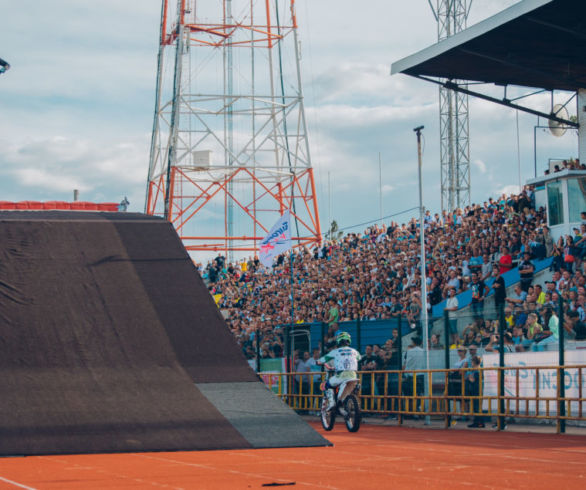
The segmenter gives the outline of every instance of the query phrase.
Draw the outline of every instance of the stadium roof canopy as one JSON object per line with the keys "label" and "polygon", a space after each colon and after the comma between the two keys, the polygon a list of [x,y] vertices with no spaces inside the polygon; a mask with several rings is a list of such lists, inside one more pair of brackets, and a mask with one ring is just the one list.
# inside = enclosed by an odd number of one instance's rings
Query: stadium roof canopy
{"label": "stadium roof canopy", "polygon": [[430,77],[491,83],[499,85],[514,85],[553,90],[576,91],[581,88],[586,88],[586,17],[584,13],[584,0],[524,0],[489,18],[434,45],[394,63],[391,68],[391,74],[401,73],[432,81]]}

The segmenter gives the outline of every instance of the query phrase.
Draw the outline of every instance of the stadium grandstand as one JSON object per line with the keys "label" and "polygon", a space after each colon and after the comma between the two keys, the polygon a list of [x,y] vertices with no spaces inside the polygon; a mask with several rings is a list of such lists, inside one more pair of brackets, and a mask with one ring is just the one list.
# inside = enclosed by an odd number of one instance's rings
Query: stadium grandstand
{"label": "stadium grandstand", "polygon": [[[572,236],[562,237],[555,241],[549,232],[543,208],[535,209],[533,189],[527,187],[520,195],[504,196],[449,213],[425,213],[428,299],[430,313],[441,313],[453,288],[461,310],[467,310],[472,302],[472,291],[479,281],[490,287],[496,274],[510,277],[506,312],[514,314],[515,320],[508,320],[511,336],[515,325],[523,325],[529,309],[541,315],[547,307],[556,305],[561,295],[570,311],[578,311],[581,323],[585,318],[585,279],[582,258],[586,249],[586,225]],[[367,322],[402,317],[409,323],[403,333],[420,330],[421,303],[420,292],[421,288],[418,222],[413,220],[402,224],[391,222],[387,227],[371,226],[362,233],[349,233],[339,239],[327,241],[319,248],[301,250],[295,253],[293,262],[294,324],[327,323],[330,329],[329,338],[341,322],[361,321],[368,328]],[[283,326],[291,321],[291,305],[289,289],[290,260],[282,255],[270,271],[254,259],[232,265],[219,256],[201,271],[210,291],[229,323],[233,333],[249,358],[255,358],[255,337],[257,330],[263,334],[262,358],[273,357],[284,351]],[[472,328],[465,322],[458,322],[458,327],[451,339],[451,350],[475,342],[488,345],[495,328]],[[525,279],[520,283],[520,299],[512,286],[519,281],[519,267],[526,257],[552,276],[543,283]],[[541,336],[527,338],[526,330],[523,339],[515,340],[517,350],[530,350]],[[573,337],[577,340],[586,340],[586,332],[580,324]],[[390,328],[382,340],[390,348],[393,341]],[[487,307],[486,314],[494,319],[495,309]],[[494,287],[481,296],[494,297]],[[534,276],[536,272],[534,264],[532,272],[523,275]]]}

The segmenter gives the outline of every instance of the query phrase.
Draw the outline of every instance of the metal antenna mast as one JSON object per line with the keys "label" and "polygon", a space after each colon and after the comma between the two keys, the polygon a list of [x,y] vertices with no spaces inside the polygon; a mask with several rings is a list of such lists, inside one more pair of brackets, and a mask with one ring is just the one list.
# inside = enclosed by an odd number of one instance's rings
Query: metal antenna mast
{"label": "metal antenna mast", "polygon": [[[234,164],[234,160],[232,156],[234,152],[233,102],[232,100],[233,90],[233,48],[231,43],[224,43],[224,59],[225,65],[224,69],[225,81],[224,91],[227,97],[227,109],[225,117],[226,125],[224,136],[225,140],[224,144],[225,148],[225,160],[231,168]],[[234,191],[233,187],[234,183],[231,179],[228,183],[228,192],[226,193],[227,221],[226,233],[228,237],[234,236],[234,202],[231,197]],[[227,25],[233,25],[232,10],[232,0],[226,0],[225,16],[224,23]],[[232,244],[230,240],[226,245],[226,250],[228,261],[233,261]]]}
{"label": "metal antenna mast", "polygon": [[[456,208],[463,207],[470,204],[470,160],[469,137],[469,115],[468,96],[464,94],[440,87],[439,91],[440,113],[440,145],[441,167],[441,205],[443,211],[452,211]],[[441,41],[465,29],[471,5],[473,0],[438,0],[434,10],[431,0],[428,0],[438,24],[438,41]]]}
{"label": "metal antenna mast", "polygon": [[282,213],[289,208],[295,223],[293,240],[297,247],[321,242],[321,233],[304,110],[300,71],[300,60],[295,0],[162,0],[162,5],[155,108],[148,179],[146,213],[163,216],[172,222],[188,251],[224,251],[230,261],[234,253],[257,252],[259,243]]}

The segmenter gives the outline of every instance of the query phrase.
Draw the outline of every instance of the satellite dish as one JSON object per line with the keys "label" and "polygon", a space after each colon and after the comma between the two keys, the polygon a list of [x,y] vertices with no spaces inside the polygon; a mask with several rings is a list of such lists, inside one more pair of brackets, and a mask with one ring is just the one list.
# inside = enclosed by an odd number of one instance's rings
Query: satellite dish
{"label": "satellite dish", "polygon": [[[567,128],[563,123],[550,119],[548,124],[549,128],[551,134],[556,137],[560,137],[564,135],[567,129]],[[559,118],[568,120],[569,116],[568,112],[564,106],[560,104],[557,104],[553,107],[551,115]]]}
{"label": "satellite dish", "polygon": [[0,75],[9,69],[10,69],[10,64],[1,58],[0,59]]}

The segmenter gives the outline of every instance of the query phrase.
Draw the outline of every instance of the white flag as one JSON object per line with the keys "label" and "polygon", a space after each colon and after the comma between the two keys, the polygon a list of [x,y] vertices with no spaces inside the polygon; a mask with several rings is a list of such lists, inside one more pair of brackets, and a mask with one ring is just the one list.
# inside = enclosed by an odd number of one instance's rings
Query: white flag
{"label": "white flag", "polygon": [[260,246],[259,259],[262,264],[267,267],[271,267],[275,257],[287,251],[292,247],[290,225],[290,214],[289,210],[286,210],[269,232],[267,236],[261,241]]}

